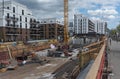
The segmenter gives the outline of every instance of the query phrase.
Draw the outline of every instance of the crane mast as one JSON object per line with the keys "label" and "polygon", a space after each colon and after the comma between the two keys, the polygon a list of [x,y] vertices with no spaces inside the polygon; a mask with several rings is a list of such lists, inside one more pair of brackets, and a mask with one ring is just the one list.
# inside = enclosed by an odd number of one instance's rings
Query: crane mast
{"label": "crane mast", "polygon": [[68,43],[68,0],[64,0],[64,43]]}

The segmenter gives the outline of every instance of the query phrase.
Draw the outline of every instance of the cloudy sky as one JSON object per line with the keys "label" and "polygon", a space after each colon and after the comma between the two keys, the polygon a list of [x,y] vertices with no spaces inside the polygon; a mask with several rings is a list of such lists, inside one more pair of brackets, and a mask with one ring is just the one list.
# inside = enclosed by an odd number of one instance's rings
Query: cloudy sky
{"label": "cloudy sky", "polygon": [[[119,24],[120,20],[120,8],[118,7],[120,7],[119,3],[120,5],[120,0],[69,0],[69,20],[72,21],[74,13],[75,14],[83,14],[88,17],[92,19],[102,19],[108,22],[108,27],[110,28],[114,28]],[[13,0],[16,1],[25,5],[30,9],[32,10],[33,14],[34,15],[39,18],[54,18],[52,17],[56,18],[63,19],[63,0]]]}

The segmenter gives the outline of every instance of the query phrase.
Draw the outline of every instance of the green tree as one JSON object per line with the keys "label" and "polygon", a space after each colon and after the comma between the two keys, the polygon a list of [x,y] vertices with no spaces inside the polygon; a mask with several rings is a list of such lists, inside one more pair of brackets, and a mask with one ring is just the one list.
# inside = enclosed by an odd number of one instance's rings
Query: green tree
{"label": "green tree", "polygon": [[114,36],[115,34],[116,36],[117,30],[116,29],[112,29],[110,32],[110,35]]}
{"label": "green tree", "polygon": [[120,33],[120,24],[119,24],[116,29],[117,29],[117,32]]}

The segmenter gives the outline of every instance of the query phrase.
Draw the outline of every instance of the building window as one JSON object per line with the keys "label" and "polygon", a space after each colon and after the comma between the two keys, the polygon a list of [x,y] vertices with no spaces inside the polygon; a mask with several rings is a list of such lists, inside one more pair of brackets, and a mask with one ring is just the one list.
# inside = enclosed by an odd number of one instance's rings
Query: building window
{"label": "building window", "polygon": [[43,22],[46,23],[46,21]]}
{"label": "building window", "polygon": [[13,15],[13,18],[15,18],[15,15]]}
{"label": "building window", "polygon": [[9,9],[9,7],[6,8]]}
{"label": "building window", "polygon": [[32,22],[32,19],[30,17],[30,22]]}
{"label": "building window", "polygon": [[27,23],[25,27],[26,27],[27,30]]}
{"label": "building window", "polygon": [[20,21],[22,21],[22,16],[20,16]]}
{"label": "building window", "polygon": [[27,22],[27,17],[25,17],[25,22]]}
{"label": "building window", "polygon": [[20,28],[22,28],[22,23],[20,23]]}
{"label": "building window", "polygon": [[[13,19],[15,19],[15,15],[13,15]],[[13,22],[13,26],[15,26],[15,22]]]}
{"label": "building window", "polygon": [[10,24],[9,20],[8,22],[7,20],[7,26],[11,25]]}
{"label": "building window", "polygon": [[15,7],[13,7],[13,13],[15,13]]}
{"label": "building window", "polygon": [[22,10],[22,15],[24,15],[24,10]]}
{"label": "building window", "polygon": [[7,17],[9,18],[9,13],[7,13]]}

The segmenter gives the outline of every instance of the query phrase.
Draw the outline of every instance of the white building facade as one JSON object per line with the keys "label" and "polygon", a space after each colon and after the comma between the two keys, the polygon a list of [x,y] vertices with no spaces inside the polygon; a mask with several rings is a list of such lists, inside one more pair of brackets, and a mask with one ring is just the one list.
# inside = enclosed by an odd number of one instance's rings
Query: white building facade
{"label": "white building facade", "polygon": [[74,31],[73,22],[70,22],[69,25],[68,30],[69,32],[73,32]]}
{"label": "white building facade", "polygon": [[1,40],[4,41],[16,41],[20,39],[22,40],[26,40],[29,39],[29,34],[28,36],[29,32],[30,24],[30,19],[35,17],[32,16],[32,13],[26,6],[11,0],[9,1],[5,1],[0,3],[0,31],[2,31],[2,33],[0,33],[0,42]]}
{"label": "white building facade", "polygon": [[29,21],[30,23],[30,18],[33,18],[32,13],[26,6],[16,2],[12,1],[4,1],[6,2],[1,2],[0,5],[0,28],[2,26],[3,27],[7,27],[5,26],[9,27],[15,25],[17,27],[27,28],[25,27],[29,28],[30,24]]}
{"label": "white building facade", "polygon": [[69,22],[69,24],[68,31],[70,36],[73,36],[74,32],[73,22]]}
{"label": "white building facade", "polygon": [[90,19],[86,17],[81,14],[77,14],[75,15],[74,16],[74,30],[75,34],[87,34],[93,32],[95,32],[95,25]]}
{"label": "white building facade", "polygon": [[37,20],[41,23],[39,24],[51,24],[55,23],[59,24],[64,25],[64,23],[58,19],[56,18],[43,18],[45,19],[41,19]]}
{"label": "white building facade", "polygon": [[93,22],[95,23],[95,32],[98,34],[104,34],[105,36],[107,29],[107,22],[98,20]]}

